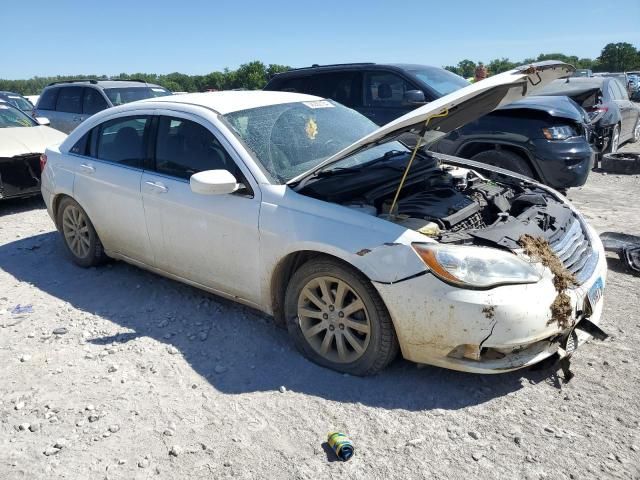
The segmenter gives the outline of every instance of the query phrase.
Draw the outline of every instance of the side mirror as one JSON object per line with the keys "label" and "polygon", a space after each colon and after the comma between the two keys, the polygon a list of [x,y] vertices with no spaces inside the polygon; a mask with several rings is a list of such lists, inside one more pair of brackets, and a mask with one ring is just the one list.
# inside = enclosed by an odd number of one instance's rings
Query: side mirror
{"label": "side mirror", "polygon": [[50,121],[48,118],[42,117],[36,117],[35,119],[38,124],[43,126],[47,126],[50,125]]}
{"label": "side mirror", "polygon": [[426,99],[423,91],[419,90],[409,90],[404,93],[403,100],[404,104],[422,104],[426,103]]}
{"label": "side mirror", "polygon": [[235,177],[227,170],[220,169],[218,170],[209,170],[196,173],[190,177],[190,187],[192,192],[205,195],[219,195],[232,193],[241,188]]}

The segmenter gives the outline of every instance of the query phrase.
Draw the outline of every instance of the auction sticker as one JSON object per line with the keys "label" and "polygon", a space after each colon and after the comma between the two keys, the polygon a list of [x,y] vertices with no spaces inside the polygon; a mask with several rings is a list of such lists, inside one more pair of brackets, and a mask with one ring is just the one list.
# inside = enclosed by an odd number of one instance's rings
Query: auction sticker
{"label": "auction sticker", "polygon": [[308,107],[313,109],[330,108],[334,108],[334,105],[329,102],[330,101],[324,100],[318,100],[320,101],[302,102],[302,103]]}

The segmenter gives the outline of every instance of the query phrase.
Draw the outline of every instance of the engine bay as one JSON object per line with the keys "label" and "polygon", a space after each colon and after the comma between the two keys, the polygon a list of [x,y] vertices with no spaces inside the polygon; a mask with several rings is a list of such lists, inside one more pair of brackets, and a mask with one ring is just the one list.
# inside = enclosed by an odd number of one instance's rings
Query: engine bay
{"label": "engine bay", "polygon": [[329,201],[378,217],[417,231],[442,243],[448,243],[491,246],[513,250],[520,248],[519,239],[525,234],[554,241],[561,237],[576,217],[569,207],[545,190],[525,181],[513,179],[508,183],[498,182],[477,173],[473,170],[436,162],[432,167],[415,172],[407,179],[393,212],[390,208],[399,183],[397,179],[391,180],[387,174],[387,181],[367,186],[366,179],[351,190],[349,180],[342,178],[342,189],[338,190],[330,185],[324,196],[322,182],[334,179],[323,179],[314,185],[308,194]]}

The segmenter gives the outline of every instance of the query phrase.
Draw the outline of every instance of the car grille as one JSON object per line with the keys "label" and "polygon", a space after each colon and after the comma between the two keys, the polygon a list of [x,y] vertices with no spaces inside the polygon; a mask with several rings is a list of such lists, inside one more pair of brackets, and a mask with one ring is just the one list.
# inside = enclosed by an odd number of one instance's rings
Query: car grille
{"label": "car grille", "polygon": [[569,271],[574,274],[579,285],[583,283],[590,277],[594,270],[597,263],[598,257],[597,253],[592,248],[588,238],[580,222],[577,218],[573,217],[572,218],[564,236],[556,240],[552,240],[550,244],[551,248]]}

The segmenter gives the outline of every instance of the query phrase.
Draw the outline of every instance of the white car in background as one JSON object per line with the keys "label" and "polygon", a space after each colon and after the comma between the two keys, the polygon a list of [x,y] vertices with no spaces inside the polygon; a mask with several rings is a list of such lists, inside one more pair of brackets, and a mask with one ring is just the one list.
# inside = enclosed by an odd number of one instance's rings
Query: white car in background
{"label": "white car in background", "polygon": [[[42,190],[48,209],[74,262],[88,268],[110,256],[260,309],[286,325],[296,345],[309,358],[323,366],[357,375],[371,374],[383,369],[400,351],[407,360],[471,372],[494,373],[522,368],[556,354],[565,357],[596,328],[601,314],[606,265],[602,246],[595,232],[561,194],[526,178],[492,167],[407,147],[397,139],[429,142],[498,107],[532,93],[552,80],[569,75],[573,68],[560,62],[544,62],[491,77],[423,106],[380,128],[358,113],[332,101],[302,94],[258,91],[204,93],[150,99],[99,112],[73,131],[65,142],[46,151]],[[548,246],[555,264],[520,245],[524,234]],[[569,285],[554,285],[554,275],[572,279]]]}
{"label": "white car in background", "polygon": [[22,111],[7,103],[0,101],[0,200],[15,197],[23,197],[40,194],[40,157],[47,146],[59,143],[66,138],[66,135],[47,126],[49,121],[45,118],[39,118],[33,119]]}

